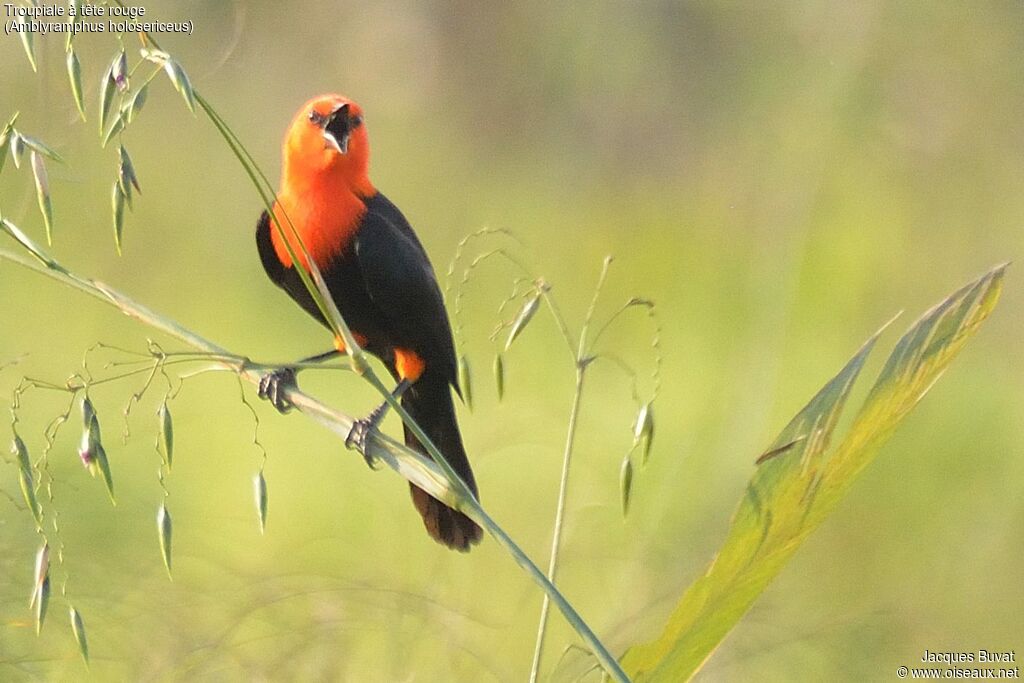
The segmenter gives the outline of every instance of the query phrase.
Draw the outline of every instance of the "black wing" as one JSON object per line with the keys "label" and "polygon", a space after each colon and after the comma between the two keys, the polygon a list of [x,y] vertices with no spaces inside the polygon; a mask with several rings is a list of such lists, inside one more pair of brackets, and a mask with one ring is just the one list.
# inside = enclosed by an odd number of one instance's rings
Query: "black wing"
{"label": "black wing", "polygon": [[454,344],[441,290],[426,252],[405,217],[391,201],[379,193],[367,201],[367,210],[356,238],[354,250],[369,298],[385,319],[383,327],[391,332],[398,345],[407,345],[422,356],[428,367],[441,370],[450,384],[458,390]]}

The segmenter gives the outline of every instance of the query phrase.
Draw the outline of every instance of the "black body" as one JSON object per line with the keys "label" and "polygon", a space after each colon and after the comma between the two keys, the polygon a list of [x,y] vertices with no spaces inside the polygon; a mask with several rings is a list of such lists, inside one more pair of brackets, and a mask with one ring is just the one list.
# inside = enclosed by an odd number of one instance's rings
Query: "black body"
{"label": "black body", "polygon": [[[424,373],[402,394],[402,404],[476,495],[476,483],[461,440],[449,387],[458,389],[454,343],[440,288],[424,248],[398,208],[379,192],[364,200],[367,209],[352,237],[330,264],[318,264],[332,297],[352,331],[366,338],[365,350],[380,358],[397,382],[394,349],[413,350],[425,363]],[[464,551],[481,539],[481,529],[465,515],[448,507],[412,485],[413,499],[431,536],[447,546]],[[257,225],[256,240],[263,266],[271,280],[287,292],[303,309],[326,326],[326,322],[294,267],[285,267],[278,258],[271,241],[272,224],[264,211]],[[427,452],[406,427],[405,443],[421,453]]]}

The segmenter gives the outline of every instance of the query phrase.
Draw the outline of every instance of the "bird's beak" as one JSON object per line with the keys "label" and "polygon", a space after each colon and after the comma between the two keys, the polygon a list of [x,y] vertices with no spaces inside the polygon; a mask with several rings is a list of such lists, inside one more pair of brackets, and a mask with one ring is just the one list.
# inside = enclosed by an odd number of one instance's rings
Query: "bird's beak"
{"label": "bird's beak", "polygon": [[327,146],[333,148],[343,155],[347,153],[350,134],[349,109],[350,105],[346,103],[334,110],[331,114],[324,128],[324,136]]}

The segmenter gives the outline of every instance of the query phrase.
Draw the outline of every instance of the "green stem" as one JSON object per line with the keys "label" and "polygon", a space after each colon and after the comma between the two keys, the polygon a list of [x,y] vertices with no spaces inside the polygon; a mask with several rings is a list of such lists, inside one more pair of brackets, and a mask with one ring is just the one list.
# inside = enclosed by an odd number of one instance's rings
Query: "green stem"
{"label": "green stem", "polygon": [[[583,323],[574,357],[576,377],[573,399],[567,431],[552,540],[547,579],[553,583],[556,577],[566,505],[570,468],[573,453],[585,375],[589,362],[587,347],[589,329],[612,259],[609,255],[604,259],[601,272]],[[544,651],[544,644],[550,607],[550,599],[545,594],[542,604],[530,674],[530,683],[536,683],[539,673]],[[552,297],[545,294],[550,307],[572,352],[572,340],[564,320]]]}
{"label": "green stem", "polygon": [[[376,430],[370,431],[367,451],[370,456],[379,459],[409,481],[444,503],[463,511],[484,528],[503,546],[555,604],[608,672],[618,681],[629,681],[617,661],[554,585],[479,504],[426,436],[396,402],[394,406],[428,449],[438,458],[436,462]],[[263,367],[232,359],[240,357],[192,332],[179,324],[99,282],[76,275],[63,267],[6,219],[0,226],[35,258],[0,250],[0,260],[6,260],[56,280],[113,306],[125,314],[215,357],[222,364],[250,383],[259,384]],[[350,434],[354,418],[329,407],[297,389],[285,389],[285,397],[302,413],[318,422],[344,439]],[[387,395],[387,390],[372,373],[370,381]]]}
{"label": "green stem", "polygon": [[[549,564],[547,575],[549,581],[554,582],[556,577],[563,525],[571,459],[573,452],[586,368],[577,366],[576,380],[564,451],[556,514],[553,530]],[[550,600],[546,594],[543,599],[530,675],[530,683],[536,683],[543,655],[546,631],[550,607]]]}

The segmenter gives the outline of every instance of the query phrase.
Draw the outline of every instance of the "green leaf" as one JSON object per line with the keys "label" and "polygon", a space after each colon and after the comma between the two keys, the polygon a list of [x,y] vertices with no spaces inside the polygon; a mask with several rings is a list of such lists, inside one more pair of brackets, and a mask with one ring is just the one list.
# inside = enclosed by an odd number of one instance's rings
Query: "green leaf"
{"label": "green leaf", "polygon": [[172,533],[172,522],[170,514],[165,504],[158,509],[157,523],[159,538],[159,542],[162,558],[169,577],[171,579],[171,555]]}
{"label": "green leaf", "polygon": [[835,378],[831,380],[789,424],[766,451],[775,454],[758,467],[735,514],[723,546],[707,571],[685,592],[661,634],[654,641],[629,648],[620,663],[634,681],[685,681],[694,675],[804,541],[823,522],[849,490],[859,473],[875,458],[880,447],[936,381],[991,312],[999,297],[1005,268],[1003,264],[950,296],[919,319],[897,344],[847,433],[834,449],[828,447],[848,394],[878,336],[873,336]]}
{"label": "green leaf", "polygon": [[259,471],[254,479],[254,491],[260,529],[261,534],[265,532],[265,528],[268,508],[268,501],[267,486],[263,472]]}
{"label": "green leaf", "polygon": [[53,214],[48,183],[48,177],[42,156],[33,149],[30,154],[31,163],[39,208],[44,221],[47,243],[52,245],[52,230]]}
{"label": "green leaf", "polygon": [[83,97],[80,62],[74,50],[69,48],[67,51],[66,62],[69,81],[77,109],[83,121],[86,120]]}
{"label": "green leaf", "polygon": [[84,623],[79,612],[73,607],[69,607],[69,612],[72,629],[81,654],[87,666],[89,662],[89,652]]}
{"label": "green leaf", "polygon": [[164,69],[175,88],[182,96],[189,110],[194,114],[196,104],[194,92],[189,78],[181,65],[177,61],[172,58],[168,58],[164,63]]}
{"label": "green leaf", "polygon": [[125,196],[118,181],[114,181],[112,192],[112,208],[115,243],[118,255],[122,254],[122,241],[124,222],[124,216]]}
{"label": "green leaf", "polygon": [[30,64],[33,71],[37,73],[37,66],[34,45],[34,33],[24,28],[18,32],[23,46],[23,47]]}

